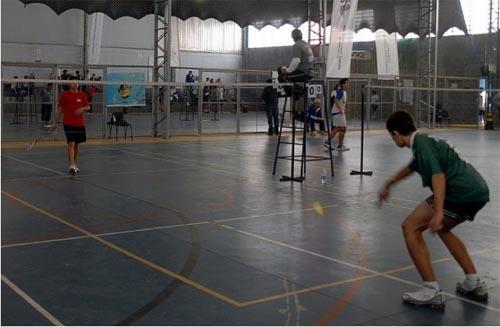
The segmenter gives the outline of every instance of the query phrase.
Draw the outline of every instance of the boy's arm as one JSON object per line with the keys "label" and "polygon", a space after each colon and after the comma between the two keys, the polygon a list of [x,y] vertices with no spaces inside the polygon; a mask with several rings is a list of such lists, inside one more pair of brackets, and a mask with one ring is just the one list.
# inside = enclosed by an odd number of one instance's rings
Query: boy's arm
{"label": "boy's arm", "polygon": [[344,104],[341,100],[337,99],[335,99],[335,104],[341,113],[344,114],[345,109],[345,105]]}
{"label": "boy's arm", "polygon": [[63,110],[59,105],[58,108],[55,120],[54,119],[54,123],[49,129],[49,131],[53,131],[57,129],[58,122],[60,121],[63,115]]}
{"label": "boy's arm", "polygon": [[389,190],[392,185],[412,174],[415,171],[410,168],[410,166],[406,166],[401,169],[384,183],[379,192],[379,201],[388,199],[389,194]]}
{"label": "boy's arm", "polygon": [[443,227],[442,222],[444,217],[443,210],[445,197],[446,187],[446,178],[444,173],[439,173],[432,175],[432,180],[433,200],[434,212],[432,217],[429,223],[429,227],[432,232],[437,232]]}
{"label": "boy's arm", "polygon": [[76,114],[78,115],[83,114],[84,111],[90,111],[90,105],[87,105],[83,106],[75,111],[75,115]]}

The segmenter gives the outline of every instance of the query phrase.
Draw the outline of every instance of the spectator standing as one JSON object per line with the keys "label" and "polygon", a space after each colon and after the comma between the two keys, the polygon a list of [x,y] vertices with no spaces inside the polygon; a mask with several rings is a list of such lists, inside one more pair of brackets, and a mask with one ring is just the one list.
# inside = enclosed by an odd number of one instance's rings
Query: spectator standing
{"label": "spectator standing", "polygon": [[268,121],[268,135],[273,135],[273,131],[277,136],[279,132],[279,126],[278,103],[278,95],[277,90],[272,84],[272,79],[268,79],[266,82],[270,84],[264,88],[262,93],[261,98],[265,103],[266,112]]}

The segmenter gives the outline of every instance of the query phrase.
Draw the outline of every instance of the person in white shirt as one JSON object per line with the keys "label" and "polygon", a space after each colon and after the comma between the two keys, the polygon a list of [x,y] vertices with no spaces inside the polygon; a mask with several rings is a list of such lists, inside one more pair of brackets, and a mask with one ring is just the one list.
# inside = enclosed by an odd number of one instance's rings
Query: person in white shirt
{"label": "person in white shirt", "polygon": [[338,151],[347,151],[350,149],[344,145],[344,139],[347,127],[346,114],[345,114],[347,98],[347,91],[349,88],[350,80],[346,78],[339,80],[339,85],[338,89],[332,92],[333,101],[332,110],[332,130],[331,130],[327,140],[324,142],[323,146],[330,150],[330,140],[334,138],[337,133],[339,133],[339,141],[338,145],[334,149]]}

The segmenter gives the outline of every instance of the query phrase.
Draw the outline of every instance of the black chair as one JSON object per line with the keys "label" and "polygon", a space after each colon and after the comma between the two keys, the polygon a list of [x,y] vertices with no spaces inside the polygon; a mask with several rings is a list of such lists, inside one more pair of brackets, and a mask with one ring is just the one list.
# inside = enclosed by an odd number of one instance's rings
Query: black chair
{"label": "black chair", "polygon": [[449,118],[449,114],[446,110],[442,110],[440,109],[436,114],[436,123],[440,126],[438,127],[442,127],[443,123],[444,123],[446,127],[450,127],[451,123],[451,119]]}
{"label": "black chair", "polygon": [[119,126],[122,126],[124,131],[124,137],[126,140],[127,136],[128,129],[130,126],[130,136],[132,141],[133,139],[133,132],[132,125],[126,121],[125,122],[124,115],[122,112],[113,112],[110,120],[107,124],[109,128],[109,138],[111,138],[111,136],[112,130],[114,125],[115,127],[115,137],[117,140]]}

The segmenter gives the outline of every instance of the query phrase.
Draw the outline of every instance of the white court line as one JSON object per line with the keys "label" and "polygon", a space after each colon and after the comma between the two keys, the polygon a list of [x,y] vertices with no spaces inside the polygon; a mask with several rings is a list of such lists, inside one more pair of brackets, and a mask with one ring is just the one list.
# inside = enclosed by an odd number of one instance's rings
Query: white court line
{"label": "white court line", "polygon": [[[86,174],[78,174],[77,177],[94,177],[98,176],[119,175],[138,174],[151,173],[162,172],[177,171],[191,169],[188,167],[181,167],[177,168],[164,169],[150,170],[131,171],[111,172],[100,173]],[[47,179],[62,178],[70,176],[68,175],[63,175],[59,176],[46,176],[32,177],[22,178],[6,179],[1,182],[14,182],[23,181],[42,180]]]}
{"label": "white court line", "polygon": [[[96,234],[96,236],[109,236],[142,232],[149,231],[169,229],[211,224],[242,220],[255,219],[271,216],[276,216],[292,214],[314,210],[314,208],[308,208],[304,209],[301,209],[289,211],[269,213],[264,215],[257,215],[224,219],[220,220],[198,222],[185,224],[165,225],[129,230]],[[84,239],[92,237],[87,235],[80,236],[77,236],[64,238],[18,243],[0,246],[2,249],[43,244]],[[338,205],[329,205],[327,206],[323,206],[323,208],[332,208]]]}
{"label": "white court line", "polygon": [[[258,215],[247,216],[241,217],[224,219],[218,220],[214,220],[213,223],[217,223],[234,221],[245,220],[249,219],[265,217],[279,215],[285,215],[316,210],[313,208],[307,208],[303,209],[300,209],[288,211],[280,212],[275,212],[266,214]],[[322,206],[322,208],[333,208],[339,206],[336,204],[332,204],[334,205],[330,205]]]}
{"label": "white court line", "polygon": [[53,170],[49,168],[35,164],[31,162],[22,160],[8,155],[2,154],[2,156],[12,160],[14,160],[22,163],[31,165],[37,167],[41,169],[55,173],[59,175],[64,175],[64,176],[68,175],[59,171]]}
{"label": "white court line", "polygon": [[[336,192],[310,187],[305,187],[309,190],[335,195],[341,198],[344,197],[341,201],[372,207],[373,205],[372,201],[362,201],[360,202],[354,199],[350,196],[345,196],[340,192]],[[272,213],[263,215],[257,215],[244,217],[240,217],[213,221],[215,223],[242,220],[283,214],[303,212],[309,210],[313,210],[311,207],[306,209],[300,209],[296,211]],[[152,155],[124,150],[120,148],[109,148],[111,149],[143,157],[147,157],[163,161],[173,162],[182,164],[182,160],[188,161],[188,162],[193,160],[179,158],[181,161],[170,160],[165,158],[159,157],[161,158],[156,157],[154,152],[148,152],[154,155]],[[75,237],[71,238],[57,239],[52,240],[33,242],[19,243],[19,246],[47,243],[52,242],[84,238],[86,237]],[[12,157],[12,159],[47,170],[52,171],[51,169],[26,161],[21,160]],[[415,210],[413,208],[389,202],[384,203],[388,205],[409,210]],[[494,225],[483,222],[480,222],[480,224],[496,227],[500,227],[498,225]],[[117,232],[122,234],[133,233],[136,231],[132,230],[131,231]],[[264,185],[260,183],[251,182],[246,181],[263,187]],[[189,226],[184,224],[175,225],[176,227]],[[331,205],[329,206],[324,206],[325,208],[336,207],[336,205]],[[12,245],[8,245],[5,247],[13,247],[18,245],[14,244]],[[163,228],[166,226],[160,226],[152,228]],[[213,170],[220,171],[219,169],[209,168]],[[63,173],[53,171],[60,174]],[[205,223],[212,223],[210,222],[202,222]],[[107,235],[113,235],[108,233]],[[0,247],[4,249],[4,246]]]}
{"label": "white court line", "polygon": [[[248,233],[226,225],[220,224],[220,226],[237,231],[243,234],[261,239],[273,243],[315,256],[321,257],[328,260],[333,261],[375,274],[407,284],[419,287],[420,285],[394,276],[374,271],[370,269],[351,264],[346,262],[306,250],[291,246],[290,245],[262,237],[256,234]],[[500,312],[500,309],[494,308],[477,302],[453,295],[449,293],[443,292],[447,296],[485,308],[493,311]],[[13,158],[12,159],[29,164],[51,171],[50,169],[28,162]],[[155,157],[142,154],[141,156],[149,157],[154,159],[168,161],[174,161],[169,159]],[[318,189],[310,188],[309,189],[337,195],[340,195],[337,193]],[[413,210],[413,208],[388,203],[388,204],[407,209]],[[120,151],[137,155],[137,153],[118,149]],[[190,224],[179,224],[181,225],[176,225],[176,227],[188,226]],[[352,200],[345,199],[346,202],[356,202]],[[359,204],[372,206],[372,204],[358,203]],[[180,159],[188,162],[193,160]],[[201,223],[193,223],[195,224],[210,223],[208,222],[203,222]],[[128,231],[123,232],[114,232],[124,234]],[[220,171],[219,169],[209,168],[211,169]],[[310,208],[302,210],[312,210]],[[234,217],[230,220],[236,220]],[[216,164],[208,164],[212,166]],[[52,171],[61,174],[60,172]],[[222,220],[217,221],[222,223]],[[252,216],[253,218],[257,216]]]}
{"label": "white court line", "polygon": [[16,293],[21,297],[37,311],[41,314],[47,319],[55,326],[64,326],[62,323],[46,310],[22,290],[19,288],[7,278],[2,274],[1,276],[1,280],[7,285]]}
{"label": "white court line", "polygon": [[[330,261],[338,263],[343,265],[370,273],[376,275],[397,281],[403,283],[417,287],[421,287],[421,285],[401,278],[390,275],[386,273],[382,273],[371,269],[360,266],[344,261],[330,257],[311,251],[300,248],[281,242],[277,241],[252,233],[243,231],[233,227],[222,224],[218,225],[229,230],[232,230],[241,234],[264,241],[294,250],[303,253]],[[445,292],[441,292],[445,295],[474,305],[482,307],[486,309],[500,313],[500,309],[496,308],[452,294]],[[491,249],[493,250],[499,247],[495,247]]]}
{"label": "white court line", "polygon": [[[138,229],[106,233],[94,234],[92,235],[99,236],[109,236],[149,231],[168,229],[174,228],[208,224],[213,223],[209,221],[205,221],[203,222],[191,223],[187,224],[167,225],[158,226]],[[11,244],[9,245],[2,245],[1,247],[2,249],[7,248],[11,248],[15,247],[35,245],[66,241],[77,240],[81,239],[92,238],[92,236],[86,235],[71,237],[66,238],[54,239],[39,241],[28,242]]]}

